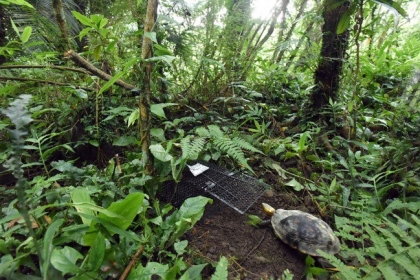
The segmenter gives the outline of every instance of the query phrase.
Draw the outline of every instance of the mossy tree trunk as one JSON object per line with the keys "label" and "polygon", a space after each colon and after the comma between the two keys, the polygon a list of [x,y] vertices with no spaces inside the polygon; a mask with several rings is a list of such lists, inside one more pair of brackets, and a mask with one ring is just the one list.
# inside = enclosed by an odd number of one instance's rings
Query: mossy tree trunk
{"label": "mossy tree trunk", "polygon": [[[153,173],[153,158],[149,149],[151,142],[150,132],[151,122],[150,102],[151,98],[151,87],[152,63],[149,61],[144,61],[153,56],[152,40],[144,35],[142,45],[142,55],[141,53],[142,63],[141,68],[144,72],[142,91],[140,92],[139,105],[139,125],[141,141],[142,159],[145,167],[146,173],[151,174]],[[144,33],[145,35],[153,29],[156,19],[158,3],[158,0],[149,0],[147,6],[144,28]]]}
{"label": "mossy tree trunk", "polygon": [[[310,106],[317,114],[321,108],[328,104],[330,97],[332,101],[336,100],[339,85],[340,77],[342,70],[345,54],[348,44],[349,32],[348,30],[340,34],[336,32],[340,19],[344,13],[348,10],[349,5],[348,1],[342,2],[341,5],[339,0],[325,0],[324,3],[323,13],[324,23],[322,29],[323,35],[322,39],[321,56],[314,77],[315,83],[315,87],[310,98]],[[335,8],[331,8],[337,5],[340,4]]]}

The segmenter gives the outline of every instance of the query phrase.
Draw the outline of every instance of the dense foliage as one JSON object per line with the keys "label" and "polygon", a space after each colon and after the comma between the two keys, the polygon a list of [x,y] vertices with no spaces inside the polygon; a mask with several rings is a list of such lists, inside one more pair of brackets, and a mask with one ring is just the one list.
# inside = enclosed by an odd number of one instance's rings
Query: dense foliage
{"label": "dense foliage", "polygon": [[[10,279],[42,278],[101,279],[109,278],[150,279],[154,274],[166,279],[198,279],[205,266],[211,267],[212,279],[227,279],[228,261],[224,256],[216,264],[194,257],[182,236],[202,217],[208,198],[198,197],[187,199],[179,209],[159,200],[162,184],[170,179],[179,182],[188,163],[195,160],[212,161],[262,179],[266,173],[274,173],[289,192],[310,194],[321,217],[335,216],[333,228],[343,243],[340,254],[325,257],[342,272],[333,272],[338,279],[406,279],[419,275],[420,245],[420,177],[420,52],[419,1],[354,1],[335,3],[342,14],[330,27],[331,1],[273,1],[274,6],[265,18],[256,17],[252,11],[259,2],[250,0],[160,1],[157,15],[151,14],[147,1],[80,1],[72,0],[30,1],[0,0],[0,176],[1,200],[0,277]],[[144,151],[145,135],[150,137],[150,160]],[[322,273],[308,260],[308,275]],[[333,28],[333,44],[328,45],[326,27]],[[324,66],[332,61],[340,61],[332,73]],[[332,75],[331,82],[337,85],[325,85],[325,75]],[[150,43],[151,50],[146,57],[144,46]],[[148,20],[152,20],[152,30],[147,31]],[[282,278],[291,279],[287,270]]]}

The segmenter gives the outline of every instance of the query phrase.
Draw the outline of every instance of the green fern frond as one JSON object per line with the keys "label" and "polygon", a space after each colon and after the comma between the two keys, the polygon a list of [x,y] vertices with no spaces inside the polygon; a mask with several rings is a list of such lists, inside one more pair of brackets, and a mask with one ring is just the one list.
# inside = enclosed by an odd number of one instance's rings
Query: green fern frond
{"label": "green fern frond", "polygon": [[224,137],[222,138],[218,138],[213,140],[214,145],[224,152],[229,156],[236,160],[241,164],[245,166],[249,169],[253,170],[248,166],[247,161],[242,150],[240,146],[238,145],[231,139]]}
{"label": "green fern frond", "polygon": [[210,125],[209,124],[208,129],[212,138],[216,138],[214,139],[225,137],[225,135],[220,128],[216,125]]}
{"label": "green fern frond", "polygon": [[211,138],[211,136],[210,132],[207,128],[203,127],[198,127],[195,131],[198,136],[207,138]]}
{"label": "green fern frond", "polygon": [[322,257],[326,258],[329,262],[335,266],[340,272],[339,275],[340,273],[339,279],[347,279],[352,280],[357,279],[361,279],[361,277],[357,270],[353,267],[346,266],[342,261],[333,255],[326,253],[322,251],[318,251]]}
{"label": "green fern frond", "polygon": [[183,155],[189,153],[190,149],[194,149],[201,152],[204,148],[207,139],[215,148],[237,161],[241,165],[249,170],[253,173],[254,172],[247,162],[247,159],[244,153],[244,149],[245,150],[256,153],[264,154],[243,138],[237,137],[232,138],[228,135],[223,132],[221,128],[216,125],[210,125],[206,128],[204,127],[200,127],[195,130],[195,133],[200,137],[195,140],[198,143],[187,142],[191,140],[183,140],[186,142],[181,146],[188,146],[190,145],[194,147],[188,147],[183,148]]}
{"label": "green fern frond", "polygon": [[204,138],[197,138],[191,141],[192,136],[187,136],[181,140],[182,158],[184,158],[190,160],[196,160],[199,156],[200,154],[203,150],[206,142]]}
{"label": "green fern frond", "polygon": [[[359,278],[366,279],[412,279],[420,274],[420,268],[418,264],[420,259],[420,220],[416,215],[411,215],[409,220],[405,220],[393,214],[393,221],[389,218],[376,216],[364,211],[353,211],[350,215],[354,219],[336,217],[336,221],[339,226],[340,231],[337,235],[344,237],[353,237],[348,239],[363,245],[362,249],[352,248],[348,248],[344,250],[349,259],[354,260],[356,257],[360,264],[357,273]],[[350,273],[347,267],[339,267],[341,264],[329,256],[325,257],[340,270],[340,278],[355,279],[346,277]],[[362,233],[355,237],[354,232]],[[344,243],[343,249],[347,247]]]}
{"label": "green fern frond", "polygon": [[245,150],[246,150],[257,153],[263,154],[264,153],[253,146],[253,145],[248,142],[244,139],[238,137],[234,137],[232,140],[241,148]]}

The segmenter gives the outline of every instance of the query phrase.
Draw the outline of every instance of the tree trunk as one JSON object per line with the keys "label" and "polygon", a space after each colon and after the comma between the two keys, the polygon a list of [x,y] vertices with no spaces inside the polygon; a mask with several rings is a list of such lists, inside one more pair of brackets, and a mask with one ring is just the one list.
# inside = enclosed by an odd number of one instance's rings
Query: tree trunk
{"label": "tree trunk", "polygon": [[[7,18],[6,14],[6,10],[3,5],[0,5],[0,47],[2,47],[6,46],[7,42],[6,35],[6,22]],[[6,57],[2,55],[0,55],[0,65],[1,65],[6,61]]]}
{"label": "tree trunk", "polygon": [[344,56],[348,45],[349,32],[348,30],[340,34],[336,34],[337,27],[341,17],[348,10],[349,2],[344,2],[332,10],[331,7],[337,4],[337,0],[325,0],[323,13],[324,23],[322,28],[323,36],[323,40],[321,50],[321,55],[315,75],[315,86],[311,96],[311,108],[318,112],[324,106],[328,104],[330,97],[333,102],[336,98],[339,87],[340,76],[342,69]]}
{"label": "tree trunk", "polygon": [[[152,63],[149,61],[143,61],[153,56],[152,55],[152,42],[148,37],[144,36],[142,46],[142,68],[144,72],[143,85],[139,100],[139,124],[141,141],[142,159],[147,174],[153,174],[153,158],[150,152],[149,148],[151,144],[150,130],[151,122],[150,104],[151,96],[151,85]],[[157,0],[149,0],[147,5],[146,18],[144,25],[144,34],[151,32],[154,26],[156,18],[158,4]]]}
{"label": "tree trunk", "polygon": [[70,49],[69,36],[67,25],[63,8],[63,4],[61,0],[53,0],[53,4],[54,14],[58,25],[61,32],[61,37],[60,42],[58,47],[61,52],[64,52],[69,50]]}

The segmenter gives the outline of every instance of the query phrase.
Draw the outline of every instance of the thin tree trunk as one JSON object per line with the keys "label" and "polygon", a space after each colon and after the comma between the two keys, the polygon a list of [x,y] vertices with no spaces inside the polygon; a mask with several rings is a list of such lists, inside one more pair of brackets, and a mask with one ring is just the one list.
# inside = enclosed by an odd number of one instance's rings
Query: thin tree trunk
{"label": "thin tree trunk", "polygon": [[329,100],[335,101],[339,85],[340,77],[342,69],[344,56],[348,44],[349,32],[348,30],[340,34],[335,33],[340,19],[344,13],[348,10],[349,2],[347,1],[333,9],[330,8],[337,3],[336,0],[325,0],[323,13],[324,23],[322,28],[323,36],[323,40],[321,50],[321,55],[315,75],[315,86],[311,96],[311,108],[318,112],[323,106],[328,104]]}
{"label": "thin tree trunk", "polygon": [[[149,61],[143,61],[153,56],[152,55],[152,41],[146,36],[144,36],[142,46],[142,56],[144,73],[142,93],[140,93],[139,104],[139,124],[142,155],[142,160],[147,174],[153,174],[153,158],[149,148],[151,144],[150,128],[151,124],[150,102],[151,98],[151,85],[152,63]],[[151,32],[154,26],[156,18],[158,2],[157,0],[149,0],[147,5],[146,16],[144,27],[144,34]]]}
{"label": "thin tree trunk", "polygon": [[[7,42],[6,35],[6,21],[7,17],[5,13],[6,13],[6,10],[3,5],[0,5],[0,47],[2,47],[6,46]],[[0,65],[1,65],[6,61],[6,57],[2,55],[0,55]]]}
{"label": "thin tree trunk", "polygon": [[[306,7],[307,1],[308,0],[304,0],[300,7],[298,12],[293,23],[289,29],[287,34],[283,41],[284,42],[285,42],[289,41],[292,36],[294,30],[298,22],[298,18],[299,20],[303,14]],[[277,56],[276,61],[277,63],[281,61],[283,57],[285,50],[285,48],[282,48]],[[313,25],[312,23],[311,26]],[[285,2],[287,2],[286,0]]]}
{"label": "thin tree trunk", "polygon": [[59,45],[59,49],[62,53],[70,49],[69,36],[67,25],[63,8],[63,4],[61,0],[53,0],[53,4],[54,14],[58,25],[61,32],[61,39]]}

